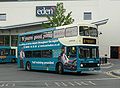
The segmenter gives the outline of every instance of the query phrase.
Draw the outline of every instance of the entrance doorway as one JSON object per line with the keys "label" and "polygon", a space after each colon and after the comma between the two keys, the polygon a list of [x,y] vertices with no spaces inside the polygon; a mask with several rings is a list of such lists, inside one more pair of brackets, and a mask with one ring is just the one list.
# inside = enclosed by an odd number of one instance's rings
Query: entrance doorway
{"label": "entrance doorway", "polygon": [[110,46],[110,58],[116,59],[120,58],[119,51],[120,53],[120,47],[118,46]]}

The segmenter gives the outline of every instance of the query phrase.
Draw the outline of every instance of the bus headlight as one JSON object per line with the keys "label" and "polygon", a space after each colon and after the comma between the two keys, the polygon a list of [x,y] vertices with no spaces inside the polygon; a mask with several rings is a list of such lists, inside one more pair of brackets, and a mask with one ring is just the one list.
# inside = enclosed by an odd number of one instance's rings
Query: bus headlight
{"label": "bus headlight", "polygon": [[83,64],[79,65],[82,67],[83,67]]}
{"label": "bus headlight", "polygon": [[97,66],[100,66],[100,64],[97,64]]}

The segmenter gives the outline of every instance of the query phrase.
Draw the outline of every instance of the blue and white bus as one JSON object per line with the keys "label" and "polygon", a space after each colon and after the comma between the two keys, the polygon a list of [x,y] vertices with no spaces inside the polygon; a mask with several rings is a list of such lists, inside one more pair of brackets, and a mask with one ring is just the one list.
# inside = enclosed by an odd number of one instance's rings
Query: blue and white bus
{"label": "blue and white bus", "polygon": [[5,63],[10,62],[11,63],[12,62],[13,63],[17,61],[17,47],[4,46],[0,46],[0,63]]}
{"label": "blue and white bus", "polygon": [[[91,24],[87,25],[83,24],[85,25],[69,25],[53,28],[44,29],[30,32],[19,34],[18,39],[19,40],[18,45],[18,67],[27,70],[40,70],[55,71],[60,74],[64,72],[78,72],[91,71],[100,70],[100,60],[99,55],[98,36],[98,30],[96,26]],[[63,55],[67,58],[67,62],[63,61],[63,57],[61,53],[63,52],[63,48],[64,48],[64,52],[66,55],[67,56]],[[69,58],[69,62],[68,60]]]}

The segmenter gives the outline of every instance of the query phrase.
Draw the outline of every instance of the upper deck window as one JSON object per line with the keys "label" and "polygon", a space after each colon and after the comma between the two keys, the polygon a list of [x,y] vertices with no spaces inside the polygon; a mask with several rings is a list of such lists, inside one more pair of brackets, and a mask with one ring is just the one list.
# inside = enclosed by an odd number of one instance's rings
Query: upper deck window
{"label": "upper deck window", "polygon": [[33,35],[27,35],[25,36],[21,36],[20,39],[21,42],[28,42],[33,40]]}
{"label": "upper deck window", "polygon": [[79,29],[79,33],[81,36],[85,36],[98,37],[98,32],[96,28],[92,27],[84,26],[80,26]]}
{"label": "upper deck window", "polygon": [[70,27],[66,28],[66,37],[68,37],[77,36],[78,34],[78,30],[77,26],[73,26],[75,27]]}
{"label": "upper deck window", "polygon": [[43,35],[43,39],[50,39],[54,36],[53,35],[52,31],[48,31],[50,32],[44,32]]}
{"label": "upper deck window", "polygon": [[54,36],[53,35],[52,31],[48,31],[50,32],[37,33],[32,35],[32,34],[24,36],[21,36],[20,39],[21,42],[27,42],[35,40],[48,39],[50,39]]}
{"label": "upper deck window", "polygon": [[97,37],[98,37],[98,32],[96,28],[91,27],[89,28],[90,36]]}
{"label": "upper deck window", "polygon": [[33,40],[33,35],[29,35],[25,36],[25,41],[29,41]]}
{"label": "upper deck window", "polygon": [[43,39],[43,37],[42,33],[38,33],[34,35],[34,40],[39,40]]}
{"label": "upper deck window", "polygon": [[65,33],[65,30],[63,29],[59,29],[54,31],[54,36],[53,34],[54,38],[60,38],[64,37]]}

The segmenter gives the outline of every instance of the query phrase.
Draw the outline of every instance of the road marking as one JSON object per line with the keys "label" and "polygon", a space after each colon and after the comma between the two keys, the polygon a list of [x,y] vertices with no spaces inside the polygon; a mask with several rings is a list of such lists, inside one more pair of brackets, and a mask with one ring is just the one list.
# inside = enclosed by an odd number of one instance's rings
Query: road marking
{"label": "road marking", "polygon": [[87,83],[83,82],[81,82],[81,84],[85,85],[89,85]]}
{"label": "road marking", "polygon": [[12,86],[15,87],[15,83],[14,82]]}
{"label": "road marking", "polygon": [[[97,78],[93,79],[81,79],[81,81],[92,80],[117,80],[118,79],[119,81],[120,78]],[[79,82],[79,79],[74,79],[72,80],[77,81],[78,80]]]}
{"label": "road marking", "polygon": [[[40,81],[42,80],[35,81],[37,80],[34,80],[30,81],[0,81],[0,83],[29,83],[27,82],[32,83],[34,83],[39,82],[37,83],[42,82],[49,81],[47,82],[52,81],[54,81],[52,82],[57,81],[62,81],[64,80],[46,80]],[[94,79],[73,79],[70,81],[79,81],[92,80],[114,80],[118,79],[119,81],[120,78],[96,78]],[[70,79],[66,80],[63,81],[68,81]]]}
{"label": "road marking", "polygon": [[92,84],[93,85],[97,85],[91,81],[88,82]]}
{"label": "road marking", "polygon": [[47,82],[46,81],[45,84],[48,88],[49,86]]}
{"label": "road marking", "polygon": [[80,86],[81,84],[79,82],[75,81],[73,82],[77,84]]}
{"label": "road marking", "polygon": [[4,87],[4,84],[3,84],[1,85],[0,86],[3,87]]}
{"label": "road marking", "polygon": [[110,72],[106,72],[104,73],[110,76],[114,77],[118,79],[120,79],[120,76],[113,75],[111,72],[113,71],[108,71]]}
{"label": "road marking", "polygon": [[73,83],[69,82],[68,82],[70,85],[75,86]]}
{"label": "road marking", "polygon": [[8,82],[7,84],[4,85],[7,86],[8,86]]}
{"label": "road marking", "polygon": [[60,86],[59,83],[55,82],[54,83],[58,86]]}
{"label": "road marking", "polygon": [[111,68],[113,66],[108,66],[106,67],[100,67],[103,68]]}
{"label": "road marking", "polygon": [[66,86],[68,85],[63,82],[60,82],[65,86]]}

